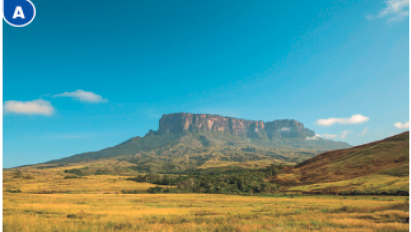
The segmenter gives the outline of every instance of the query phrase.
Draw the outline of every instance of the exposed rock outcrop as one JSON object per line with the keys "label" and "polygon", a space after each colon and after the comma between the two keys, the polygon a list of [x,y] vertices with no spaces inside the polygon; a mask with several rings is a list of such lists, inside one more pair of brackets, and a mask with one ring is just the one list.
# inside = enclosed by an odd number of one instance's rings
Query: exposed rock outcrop
{"label": "exposed rock outcrop", "polygon": [[243,137],[267,137],[270,139],[284,137],[300,137],[315,136],[314,132],[304,127],[302,123],[292,119],[276,120],[270,122],[266,122],[257,120],[251,120],[239,119],[231,117],[225,117],[217,115],[182,113],[171,114],[163,115],[159,122],[158,134],[171,133],[194,132],[211,131],[224,132]]}

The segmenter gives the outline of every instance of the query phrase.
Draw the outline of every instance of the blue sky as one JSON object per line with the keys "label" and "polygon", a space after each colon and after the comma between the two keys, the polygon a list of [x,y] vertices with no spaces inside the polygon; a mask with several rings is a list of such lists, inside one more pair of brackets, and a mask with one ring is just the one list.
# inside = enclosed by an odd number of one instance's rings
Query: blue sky
{"label": "blue sky", "polygon": [[158,121],[162,114],[177,112],[208,113],[257,120],[296,119],[321,136],[356,145],[380,139],[408,130],[409,110],[409,35],[408,0],[370,1],[159,1],[75,1],[45,1],[33,0],[37,11],[36,18],[28,27],[14,28],[4,23],[4,96],[4,168],[37,163],[116,145],[134,136],[144,136],[149,130],[158,128]]}

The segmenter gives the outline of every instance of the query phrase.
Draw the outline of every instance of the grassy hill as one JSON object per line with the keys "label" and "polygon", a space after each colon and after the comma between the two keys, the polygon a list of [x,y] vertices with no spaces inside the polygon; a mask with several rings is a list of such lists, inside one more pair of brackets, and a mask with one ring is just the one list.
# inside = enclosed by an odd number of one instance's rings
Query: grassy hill
{"label": "grassy hill", "polygon": [[235,167],[250,168],[259,168],[275,163],[282,163],[292,165],[313,157],[322,152],[333,149],[350,147],[345,143],[322,139],[314,140],[308,140],[303,137],[292,137],[272,139],[262,138],[246,138],[228,133],[211,132],[188,132],[175,134],[169,133],[161,134],[149,133],[143,137],[135,137],[116,146],[104,149],[100,151],[80,154],[58,160],[54,160],[41,165],[44,168],[80,163],[87,164],[83,168],[72,170],[73,173],[81,175],[106,174],[116,174],[116,170],[121,168],[114,165],[104,167],[96,165],[97,161],[109,160],[121,162],[122,166],[126,166],[130,173],[176,173],[189,172],[200,169]]}
{"label": "grassy hill", "polygon": [[[304,157],[315,156],[313,152],[322,150],[315,147],[316,143],[309,143],[311,148],[301,147],[302,141],[298,147],[290,145],[289,140],[283,140],[266,142],[259,140],[258,143],[225,133],[203,132],[199,133],[188,133],[157,139],[157,135],[150,134],[143,138],[148,143],[142,143],[140,139],[130,140],[120,145],[124,147],[138,146],[142,148],[137,154],[112,156],[108,151],[113,151],[113,147],[100,152],[92,153],[84,159],[84,154],[48,163],[5,170],[4,181],[6,190],[12,192],[19,188],[23,191],[56,192],[63,183],[72,183],[86,180],[90,182],[81,191],[95,191],[103,186],[111,186],[107,189],[132,191],[125,181],[165,185],[158,191],[181,192],[248,194],[259,194],[263,192],[293,192],[329,194],[364,194],[407,195],[409,186],[409,151],[409,136],[408,132],[379,141],[347,149],[328,151],[294,166],[292,161]],[[113,179],[113,183],[99,183],[105,176]],[[80,191],[73,186],[69,191]],[[163,144],[160,148],[154,141]],[[178,184],[178,189],[169,189]],[[45,185],[37,185],[43,181]],[[151,146],[157,148],[150,150]]]}
{"label": "grassy hill", "polygon": [[27,167],[18,167],[29,169],[50,169],[64,167],[66,172],[81,176],[94,175],[133,175],[140,173],[184,174],[221,172],[251,168],[260,168],[275,164],[285,164],[294,165],[326,151],[351,147],[346,143],[323,139],[315,136],[315,132],[305,127],[302,123],[292,119],[283,119],[266,122],[258,120],[250,120],[206,114],[174,113],[161,116],[157,131],[150,130],[144,137],[134,137],[120,144],[97,151],[84,153]]}
{"label": "grassy hill", "polygon": [[408,193],[409,179],[409,131],[404,133],[375,142],[350,148],[326,152],[303,162],[290,169],[284,173],[271,177],[269,180],[274,183],[289,187],[289,190],[307,192],[338,193],[373,193],[377,194],[384,193],[393,194],[401,192]]}

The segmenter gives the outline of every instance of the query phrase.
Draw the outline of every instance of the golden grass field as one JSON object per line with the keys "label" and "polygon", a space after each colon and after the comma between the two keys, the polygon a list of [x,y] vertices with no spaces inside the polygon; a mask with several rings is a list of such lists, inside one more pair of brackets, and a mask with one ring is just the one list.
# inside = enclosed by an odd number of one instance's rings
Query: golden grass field
{"label": "golden grass field", "polygon": [[408,231],[409,224],[401,222],[409,216],[408,197],[370,196],[308,196],[280,197],[217,195],[195,194],[46,194],[4,193],[3,202],[3,231],[178,231]]}
{"label": "golden grass field", "polygon": [[359,192],[374,192],[378,191],[383,192],[387,192],[399,190],[401,191],[408,192],[409,186],[409,177],[400,177],[385,175],[370,175],[367,176],[346,180],[327,183],[323,183],[306,185],[291,187],[288,189],[289,191],[304,192],[326,192],[327,189],[329,189],[333,192],[337,192],[341,193],[346,192],[351,192],[356,189]]}
{"label": "golden grass field", "polygon": [[95,193],[121,193],[122,190],[131,191],[145,191],[151,187],[155,187],[155,185],[148,183],[139,183],[125,180],[131,176],[124,176],[98,175],[94,175],[72,179],[64,179],[66,177],[75,175],[64,173],[64,168],[57,168],[41,170],[32,168],[27,170],[23,168],[19,171],[13,170],[5,170],[3,173],[3,191],[9,192],[19,190],[23,193]]}
{"label": "golden grass field", "polygon": [[[408,231],[409,224],[404,222],[409,215],[408,197],[382,196],[253,196],[194,194],[148,194],[144,193],[148,188],[156,185],[145,183],[138,183],[126,180],[127,176],[94,175],[72,179],[63,178],[70,175],[57,168],[46,170],[25,169],[21,171],[5,170],[3,176],[3,231],[71,231],[97,232],[104,231]],[[143,192],[143,194],[122,194],[122,190]],[[11,193],[16,190],[20,193]]]}

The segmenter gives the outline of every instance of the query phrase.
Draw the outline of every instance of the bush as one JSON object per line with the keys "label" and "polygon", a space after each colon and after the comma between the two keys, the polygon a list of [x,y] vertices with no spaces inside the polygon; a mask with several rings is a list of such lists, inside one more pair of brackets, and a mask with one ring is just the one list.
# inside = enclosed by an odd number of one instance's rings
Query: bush
{"label": "bush", "polygon": [[9,190],[5,190],[6,192],[13,193],[21,193],[22,191],[20,189],[14,190],[7,189]]}
{"label": "bush", "polygon": [[135,190],[122,190],[120,191],[124,194],[141,194],[141,191]]}
{"label": "bush", "polygon": [[69,176],[65,176],[64,179],[71,179],[82,178],[80,177],[75,175],[71,175]]}
{"label": "bush", "polygon": [[165,188],[164,190],[164,188],[160,186],[155,186],[157,187],[152,187],[147,190],[147,192],[152,193],[164,193]]}
{"label": "bush", "polygon": [[23,179],[32,180],[30,179],[34,179],[36,178],[30,175],[25,175],[27,176],[23,176]]}

